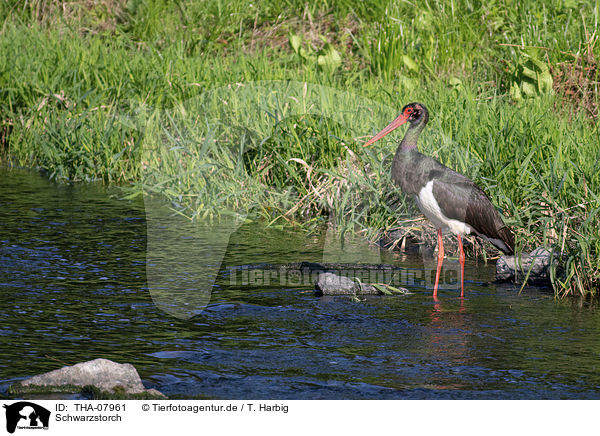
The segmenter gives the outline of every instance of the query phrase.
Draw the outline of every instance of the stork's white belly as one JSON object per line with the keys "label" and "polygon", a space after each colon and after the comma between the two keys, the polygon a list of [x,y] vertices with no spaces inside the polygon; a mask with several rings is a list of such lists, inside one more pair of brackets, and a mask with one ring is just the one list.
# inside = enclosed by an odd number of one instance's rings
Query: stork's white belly
{"label": "stork's white belly", "polygon": [[449,230],[453,233],[462,235],[471,233],[471,228],[464,222],[446,217],[441,210],[440,207],[433,194],[433,181],[429,181],[420,191],[418,195],[415,197],[418,207],[427,218],[438,228],[441,228],[444,232]]}

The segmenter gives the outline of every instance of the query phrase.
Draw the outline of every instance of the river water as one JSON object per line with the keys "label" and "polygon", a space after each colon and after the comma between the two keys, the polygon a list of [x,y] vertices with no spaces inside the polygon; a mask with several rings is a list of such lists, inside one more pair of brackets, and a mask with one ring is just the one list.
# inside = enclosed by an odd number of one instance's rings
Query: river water
{"label": "river water", "polygon": [[[101,357],[134,364],[147,387],[153,387],[174,398],[241,399],[491,399],[600,398],[600,316],[596,305],[572,300],[556,301],[548,289],[526,288],[521,294],[514,286],[493,284],[494,266],[468,262],[465,298],[460,300],[457,289],[443,289],[437,302],[420,278],[430,265],[419,257],[398,257],[359,243],[337,247],[323,236],[260,227],[252,222],[198,234],[197,225],[177,216],[153,222],[144,200],[126,201],[99,185],[58,185],[33,172],[0,169],[0,393],[4,395],[11,382],[70,364]],[[362,302],[340,297],[315,297],[310,280],[291,272],[284,277],[263,272],[271,265],[284,265],[290,262],[372,261],[399,266],[406,274],[400,276],[412,294],[365,298]],[[169,229],[166,236],[156,229]],[[195,247],[185,248],[190,239]]]}

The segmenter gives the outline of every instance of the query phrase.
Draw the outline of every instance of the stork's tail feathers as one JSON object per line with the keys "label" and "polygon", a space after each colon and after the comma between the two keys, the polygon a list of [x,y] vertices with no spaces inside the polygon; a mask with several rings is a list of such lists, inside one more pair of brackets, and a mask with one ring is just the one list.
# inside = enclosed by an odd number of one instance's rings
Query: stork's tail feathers
{"label": "stork's tail feathers", "polygon": [[514,255],[514,246],[515,248],[514,236],[510,229],[505,226],[498,228],[496,234],[492,237],[487,235],[479,234],[478,235],[489,241],[491,243],[505,254],[510,255]]}
{"label": "stork's tail feathers", "polygon": [[515,250],[514,251],[515,245],[514,236],[510,229],[507,227],[502,227],[499,231],[499,233],[506,246],[509,249],[505,251],[504,250],[505,254],[510,254],[510,255],[514,254]]}

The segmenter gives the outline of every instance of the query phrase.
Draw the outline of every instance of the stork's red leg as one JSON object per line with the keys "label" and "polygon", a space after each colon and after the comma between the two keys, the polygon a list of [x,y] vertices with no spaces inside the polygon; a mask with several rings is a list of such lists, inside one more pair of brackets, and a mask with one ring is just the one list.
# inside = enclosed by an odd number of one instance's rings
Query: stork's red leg
{"label": "stork's red leg", "polygon": [[433,295],[434,298],[437,297],[437,293],[441,269],[443,262],[444,256],[444,252],[442,234],[442,230],[438,228],[438,252],[437,267]]}
{"label": "stork's red leg", "polygon": [[465,260],[465,256],[463,248],[462,239],[460,234],[458,234],[459,256],[459,260],[461,268],[461,297],[465,296],[464,295],[464,272]]}

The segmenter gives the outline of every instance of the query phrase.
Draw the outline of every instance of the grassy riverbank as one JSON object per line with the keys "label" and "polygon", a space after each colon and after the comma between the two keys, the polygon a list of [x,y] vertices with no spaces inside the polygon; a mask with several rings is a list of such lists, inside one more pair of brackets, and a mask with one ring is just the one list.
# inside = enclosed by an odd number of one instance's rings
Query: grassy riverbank
{"label": "grassy riverbank", "polygon": [[292,223],[308,227],[331,219],[341,232],[364,231],[369,238],[417,215],[415,208],[389,182],[389,168],[399,133],[365,151],[359,144],[384,125],[409,101],[423,101],[433,115],[420,143],[420,149],[473,178],[489,194],[515,232],[519,250],[529,251],[542,243],[553,246],[567,269],[554,279],[556,294],[596,294],[600,285],[600,136],[598,132],[600,1],[474,2],[464,0],[424,3],[372,1],[356,6],[354,2],[252,1],[65,1],[5,1],[0,7],[2,25],[0,39],[0,149],[5,160],[15,165],[41,168],[60,181],[132,182],[131,196],[143,191],[168,196],[179,211],[191,217],[212,216],[229,210],[277,223]]}

